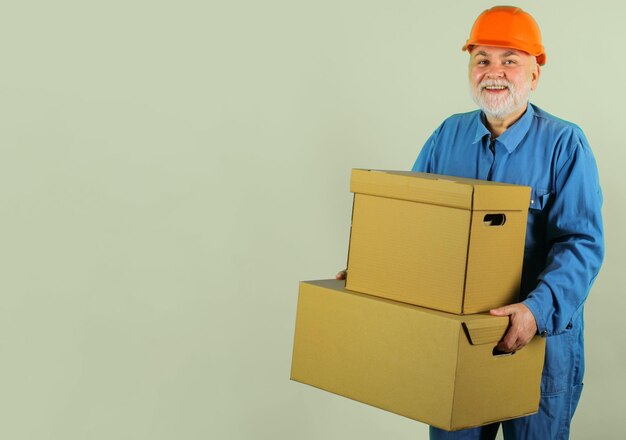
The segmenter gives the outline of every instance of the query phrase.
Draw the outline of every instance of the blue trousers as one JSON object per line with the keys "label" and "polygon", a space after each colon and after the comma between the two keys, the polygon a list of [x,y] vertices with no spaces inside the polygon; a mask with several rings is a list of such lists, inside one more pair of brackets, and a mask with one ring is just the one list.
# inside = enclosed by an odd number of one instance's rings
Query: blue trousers
{"label": "blue trousers", "polygon": [[501,424],[505,440],[568,440],[570,423],[579,401],[583,385],[582,380],[584,373],[583,325],[581,317],[571,330],[559,335],[548,337],[546,341],[546,355],[542,377],[540,406],[537,414],[480,427],[451,432],[446,431],[430,426],[430,440],[494,440]]}

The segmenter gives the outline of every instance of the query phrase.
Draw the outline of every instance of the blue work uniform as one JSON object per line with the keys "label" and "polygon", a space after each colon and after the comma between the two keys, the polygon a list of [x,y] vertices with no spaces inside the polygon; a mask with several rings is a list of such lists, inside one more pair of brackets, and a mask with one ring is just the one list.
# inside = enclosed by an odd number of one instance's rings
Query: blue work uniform
{"label": "blue work uniform", "polygon": [[[416,171],[487,180],[530,186],[531,190],[520,299],[534,315],[540,335],[546,337],[546,354],[541,386],[541,399],[539,414],[502,422],[505,439],[568,439],[571,420],[582,391],[584,370],[583,313],[584,303],[603,260],[604,248],[601,212],[602,197],[595,160],[587,140],[578,126],[551,115],[530,103],[522,117],[496,139],[492,139],[481,110],[451,116],[438,127],[425,144],[412,169]],[[430,439],[494,439],[499,423],[483,427],[452,432],[430,427]]]}

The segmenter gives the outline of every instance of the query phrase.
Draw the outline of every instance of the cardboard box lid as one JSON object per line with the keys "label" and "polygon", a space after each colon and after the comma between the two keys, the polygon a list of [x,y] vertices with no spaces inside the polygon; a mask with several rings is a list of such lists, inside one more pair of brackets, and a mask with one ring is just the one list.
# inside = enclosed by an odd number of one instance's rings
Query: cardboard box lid
{"label": "cardboard box lid", "polygon": [[504,183],[424,173],[382,170],[352,169],[350,192],[359,193],[457,208],[468,210],[487,211],[504,211],[527,210],[530,202],[530,187]]}
{"label": "cardboard box lid", "polygon": [[300,284],[307,284],[317,286],[344,294],[348,293],[353,296],[367,299],[374,302],[386,303],[397,307],[411,309],[414,313],[418,313],[428,315],[433,319],[442,319],[448,321],[456,321],[455,325],[462,326],[471,345],[495,344],[500,341],[504,335],[509,325],[509,317],[504,317],[494,316],[487,313],[480,313],[468,315],[459,315],[396,301],[346,289],[344,281],[332,279],[320,280],[301,281]]}

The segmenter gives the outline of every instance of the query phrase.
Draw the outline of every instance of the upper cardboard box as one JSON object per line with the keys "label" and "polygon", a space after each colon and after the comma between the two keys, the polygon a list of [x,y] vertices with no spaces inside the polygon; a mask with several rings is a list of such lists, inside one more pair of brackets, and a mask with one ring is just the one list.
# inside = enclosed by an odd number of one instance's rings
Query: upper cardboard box
{"label": "upper cardboard box", "polygon": [[347,288],[353,290],[457,314],[473,314],[516,302],[519,294],[530,187],[423,173],[363,170],[356,169],[352,171],[351,190],[355,193],[348,260]]}

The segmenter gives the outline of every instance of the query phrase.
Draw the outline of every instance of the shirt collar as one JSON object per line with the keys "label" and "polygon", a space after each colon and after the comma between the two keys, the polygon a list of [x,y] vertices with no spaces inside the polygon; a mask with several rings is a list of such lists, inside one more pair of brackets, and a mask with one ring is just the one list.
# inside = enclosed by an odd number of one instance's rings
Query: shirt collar
{"label": "shirt collar", "polygon": [[[520,119],[511,126],[501,135],[497,138],[498,142],[505,146],[505,147],[509,153],[513,152],[522,140],[528,131],[532,122],[535,113],[532,105],[529,103],[525,112]],[[476,120],[476,134],[473,142],[474,144],[482,140],[485,136],[489,136],[490,133],[485,124],[483,111],[480,111]]]}

